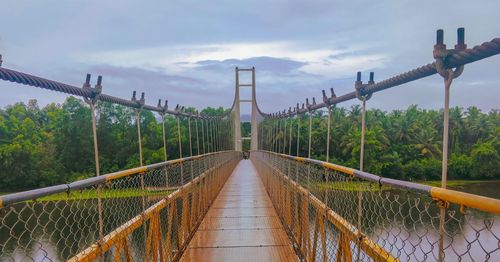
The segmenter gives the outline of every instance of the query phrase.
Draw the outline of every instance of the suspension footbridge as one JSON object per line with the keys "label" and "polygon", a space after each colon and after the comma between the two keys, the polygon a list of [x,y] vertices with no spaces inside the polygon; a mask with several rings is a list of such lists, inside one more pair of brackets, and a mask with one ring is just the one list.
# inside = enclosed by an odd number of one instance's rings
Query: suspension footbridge
{"label": "suspension footbridge", "polygon": [[[322,100],[317,102],[315,98],[276,113],[265,113],[259,108],[256,97],[256,68],[235,68],[235,93],[233,105],[221,114],[201,114],[178,105],[172,110],[166,101],[153,105],[147,104],[145,94],[126,99],[105,94],[101,75],[92,88],[90,74],[86,77],[82,88],[2,67],[0,61],[0,79],[21,84],[59,92],[83,98],[90,108],[95,159],[95,176],[71,182],[0,196],[0,261],[321,261],[500,261],[500,199],[447,189],[449,100],[450,87],[467,64],[500,54],[499,37],[469,49],[464,41],[464,29],[457,30],[457,45],[449,50],[444,43],[442,30],[438,30],[433,54],[436,61],[376,83],[374,73],[365,84],[359,71],[352,92],[338,96],[333,92],[322,92]],[[445,96],[443,116],[442,183],[439,187],[390,178],[364,171],[365,154],[366,105],[375,93],[427,77],[438,73],[443,79]],[[111,103],[131,108],[135,115],[139,163],[135,168],[104,174],[100,173],[98,133],[96,129],[99,103]],[[330,153],[332,111],[336,104],[357,98],[361,104],[359,166],[344,166],[331,162]],[[141,117],[144,110],[158,113],[162,122],[164,162],[144,165]],[[316,148],[311,145],[313,129],[327,127],[324,161],[311,158]],[[246,102],[252,105],[250,138],[241,137],[240,104]],[[179,159],[167,159],[168,136],[177,140]],[[322,127],[313,125],[313,113],[324,111]],[[250,139],[250,160],[243,159],[243,142]],[[240,87],[252,89],[252,99],[240,99]],[[249,74],[250,83],[240,82],[240,74]],[[175,126],[166,126],[167,117],[175,118]],[[181,139],[181,132],[187,133],[187,142]],[[323,184],[328,184],[331,190],[322,190]],[[301,142],[300,137],[307,137],[307,144]]]}

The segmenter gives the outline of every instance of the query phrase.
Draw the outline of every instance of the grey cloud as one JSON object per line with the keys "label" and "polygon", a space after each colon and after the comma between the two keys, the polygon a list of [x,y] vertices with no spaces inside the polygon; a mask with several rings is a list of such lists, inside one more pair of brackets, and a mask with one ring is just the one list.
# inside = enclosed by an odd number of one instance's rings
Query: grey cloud
{"label": "grey cloud", "polygon": [[[455,43],[455,29],[463,25],[467,30],[466,43],[471,46],[500,36],[500,16],[494,11],[500,8],[500,1],[490,0],[480,2],[445,0],[440,4],[447,7],[446,15],[431,1],[333,1],[323,0],[304,3],[283,0],[273,1],[224,1],[216,5],[207,1],[152,1],[147,4],[131,0],[117,1],[27,1],[5,0],[1,5],[6,11],[0,17],[0,24],[8,25],[0,33],[0,51],[4,56],[4,67],[16,69],[60,81],[80,86],[89,67],[81,64],[79,58],[87,54],[118,50],[129,50],[168,46],[205,45],[227,43],[291,42],[299,44],[298,49],[305,50],[340,48],[350,50],[356,45],[367,45],[373,53],[390,54],[391,61],[383,68],[374,68],[377,81],[431,62],[436,29],[445,28],[445,41],[451,48]],[[200,106],[229,105],[233,96],[234,66],[256,66],[259,100],[266,111],[282,109],[311,96],[319,97],[321,90],[334,86],[338,95],[352,91],[355,72],[348,79],[331,79],[301,72],[301,67],[307,66],[304,61],[289,61],[285,58],[263,58],[256,54],[256,58],[201,61],[192,69],[189,63],[179,63],[179,68],[190,68],[183,74],[168,73],[161,68],[112,68],[106,65],[91,65],[90,72],[104,74],[105,92],[121,97],[129,97],[132,90],[145,91],[148,99],[167,98],[185,104],[195,104]],[[467,66],[463,75],[454,82],[452,103],[463,106],[474,104],[486,110],[498,107],[498,102],[493,99],[499,96],[497,71],[500,66],[499,57],[493,57]],[[442,108],[442,79],[435,76],[377,94],[371,99],[369,105],[389,109],[415,104]],[[63,97],[47,91],[2,82],[0,86],[0,107],[23,99],[36,98],[46,102],[59,102]],[[350,54],[341,54],[328,59],[341,59]],[[352,55],[362,55],[356,51]]]}
{"label": "grey cloud", "polygon": [[150,70],[141,68],[133,67],[120,67],[109,65],[95,65],[90,67],[90,70],[93,71],[98,72],[104,76],[111,77],[119,79],[139,81],[150,82],[162,82],[166,84],[171,84],[180,83],[188,85],[201,85],[206,83],[205,80],[196,78],[178,75],[173,75],[167,74],[159,70]]}
{"label": "grey cloud", "polygon": [[298,69],[307,64],[306,62],[297,61],[289,59],[263,56],[261,57],[254,57],[246,59],[228,59],[220,61],[221,60],[208,60],[200,61],[196,62],[196,66],[201,70],[214,70],[218,71],[223,70],[228,70],[238,66],[241,67],[255,67],[259,69],[259,71],[265,71],[277,74],[281,74],[296,73]]}

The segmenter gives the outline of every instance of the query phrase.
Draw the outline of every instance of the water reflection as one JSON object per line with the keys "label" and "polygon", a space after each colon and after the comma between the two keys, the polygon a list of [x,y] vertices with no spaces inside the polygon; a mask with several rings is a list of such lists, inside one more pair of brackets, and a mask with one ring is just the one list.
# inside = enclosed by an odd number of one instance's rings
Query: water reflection
{"label": "water reflection", "polygon": [[[363,194],[362,231],[369,237],[393,255],[403,261],[434,261],[438,259],[439,245],[439,209],[436,202],[429,197],[416,193],[372,185],[372,190],[365,190]],[[445,231],[446,232],[444,245],[446,261],[482,261],[489,258],[490,261],[500,261],[500,252],[498,248],[500,233],[500,217],[488,213],[467,209],[462,214],[457,205],[452,205],[447,212]],[[357,225],[357,192],[351,190],[329,189],[317,189],[312,192],[322,200],[327,202],[328,206],[345,218],[353,225]],[[482,193],[487,192],[490,197],[500,198],[498,187],[500,183],[490,183],[476,184],[463,190],[475,194],[479,188]]]}

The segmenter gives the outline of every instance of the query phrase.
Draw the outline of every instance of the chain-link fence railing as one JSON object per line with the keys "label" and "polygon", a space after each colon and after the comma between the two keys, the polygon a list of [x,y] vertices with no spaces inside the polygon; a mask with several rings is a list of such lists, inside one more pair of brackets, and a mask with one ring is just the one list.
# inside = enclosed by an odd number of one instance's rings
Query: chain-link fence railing
{"label": "chain-link fence railing", "polygon": [[160,163],[105,175],[62,185],[2,196],[0,198],[0,261],[86,261],[101,260],[170,261],[178,259],[197,226],[201,221],[209,206],[241,157],[236,151],[224,151]]}
{"label": "chain-link fence railing", "polygon": [[[250,154],[261,176],[281,219],[291,238],[298,253],[307,261],[438,261],[441,256],[446,261],[500,261],[500,200],[398,180],[384,178],[364,172],[324,162],[262,151],[255,151]],[[444,217],[440,217],[440,209],[445,209]],[[440,219],[444,219],[443,227],[440,227]]]}

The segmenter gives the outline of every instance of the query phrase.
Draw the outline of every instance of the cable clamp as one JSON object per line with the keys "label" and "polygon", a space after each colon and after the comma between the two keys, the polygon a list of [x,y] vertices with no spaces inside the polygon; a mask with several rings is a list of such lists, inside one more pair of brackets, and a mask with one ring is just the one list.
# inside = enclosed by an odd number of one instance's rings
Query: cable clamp
{"label": "cable clamp", "polygon": [[447,49],[444,43],[444,31],[441,29],[437,30],[436,37],[436,43],[433,50],[433,56],[435,59],[435,65],[437,73],[442,76],[448,84],[455,78],[456,78],[462,74],[464,69],[464,65],[459,66],[454,69],[448,65],[448,58],[453,55],[459,52],[467,49],[467,45],[464,43],[465,33],[464,28],[457,28],[457,43],[453,49]]}
{"label": "cable clamp", "polygon": [[368,88],[369,87],[375,84],[374,79],[374,72],[370,72],[370,79],[368,83],[367,84],[363,84],[361,80],[361,72],[357,72],[357,79],[355,82],[355,88],[356,96],[359,100],[363,101],[367,101],[372,97],[373,93],[374,92],[369,91]]}
{"label": "cable clamp", "polygon": [[86,80],[82,87],[83,90],[91,92],[89,97],[84,97],[84,101],[88,104],[96,105],[94,104],[96,104],[100,94],[102,93],[102,76],[98,76],[98,79],[96,84],[93,89],[90,84],[91,75],[87,73]]}

